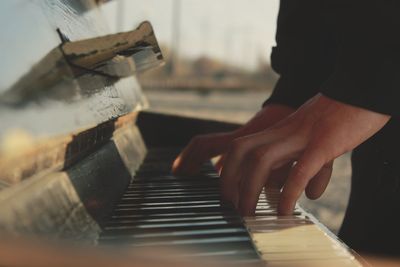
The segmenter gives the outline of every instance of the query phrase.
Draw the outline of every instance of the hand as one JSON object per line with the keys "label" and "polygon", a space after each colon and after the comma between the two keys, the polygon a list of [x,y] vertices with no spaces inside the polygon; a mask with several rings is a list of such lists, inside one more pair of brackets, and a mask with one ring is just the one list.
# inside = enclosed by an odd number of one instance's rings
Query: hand
{"label": "hand", "polygon": [[270,128],[255,134],[236,139],[227,154],[224,167],[222,171],[222,195],[225,200],[233,203],[239,210],[242,215],[250,215],[254,214],[259,195],[269,179],[272,172],[286,165],[292,165],[289,175],[285,181],[279,204],[278,212],[283,215],[291,214],[297,200],[304,190],[310,198],[317,198],[323,193],[330,179],[332,162],[335,158],[356,147],[370,137],[385,125],[388,120],[389,116],[341,103],[318,94],[290,116]]}
{"label": "hand", "polygon": [[224,154],[235,137],[235,132],[229,132],[227,133],[219,133],[203,135],[195,136],[175,160],[172,167],[172,172],[175,174],[180,174],[193,175],[199,172],[200,167],[205,161],[217,156]]}
{"label": "hand", "polygon": [[[232,141],[239,137],[257,132],[267,128],[286,117],[294,111],[292,108],[286,106],[275,104],[270,104],[265,107],[259,112],[247,123],[242,127],[235,131],[226,133],[219,133],[204,135],[200,135],[193,138],[180,154],[174,162],[172,168],[172,172],[175,174],[187,174],[192,175],[198,172],[202,164],[213,157],[225,154],[231,145]],[[221,160],[219,165],[223,165]]]}

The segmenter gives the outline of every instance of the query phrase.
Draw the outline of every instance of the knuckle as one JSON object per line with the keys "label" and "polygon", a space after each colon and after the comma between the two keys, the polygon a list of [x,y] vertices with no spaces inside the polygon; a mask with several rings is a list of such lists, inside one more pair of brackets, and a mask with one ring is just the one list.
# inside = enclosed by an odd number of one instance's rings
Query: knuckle
{"label": "knuckle", "polygon": [[266,153],[265,150],[261,149],[254,149],[254,150],[250,152],[248,157],[249,161],[255,164],[261,164],[263,160]]}
{"label": "knuckle", "polygon": [[266,147],[262,147],[254,149],[250,154],[249,156],[249,160],[253,162],[260,163],[262,163],[266,161],[267,160],[273,160],[277,157],[277,153],[278,145],[274,144]]}
{"label": "knuckle", "polygon": [[265,153],[267,157],[272,158],[276,158],[278,155],[277,151],[278,152],[280,148],[280,143],[273,143],[275,144],[270,144],[267,148],[266,153]]}

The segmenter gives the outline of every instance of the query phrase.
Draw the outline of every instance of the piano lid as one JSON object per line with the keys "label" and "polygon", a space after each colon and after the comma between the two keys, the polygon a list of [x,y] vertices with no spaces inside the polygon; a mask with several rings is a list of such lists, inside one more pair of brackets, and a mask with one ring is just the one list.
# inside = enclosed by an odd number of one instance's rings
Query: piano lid
{"label": "piano lid", "polygon": [[[0,62],[0,121],[2,125],[0,129],[0,155],[39,138],[44,138],[76,132],[131,112],[145,108],[147,103],[135,76],[135,72],[153,67],[161,64],[163,60],[162,55],[150,23],[144,22],[137,29],[125,33],[111,34],[101,15],[101,9],[94,0],[67,1],[63,0],[26,1],[22,0],[6,0],[0,2],[0,22],[4,25],[0,29],[0,51],[2,60]],[[20,140],[30,140],[25,143]]]}

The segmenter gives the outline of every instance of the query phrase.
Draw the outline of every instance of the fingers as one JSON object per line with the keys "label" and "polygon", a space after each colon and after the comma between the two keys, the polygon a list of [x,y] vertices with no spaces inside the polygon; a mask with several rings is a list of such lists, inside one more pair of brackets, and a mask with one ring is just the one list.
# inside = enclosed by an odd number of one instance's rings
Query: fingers
{"label": "fingers", "polygon": [[175,174],[185,173],[190,172],[194,172],[193,167],[190,168],[189,166],[194,153],[198,153],[196,154],[199,155],[198,146],[198,139],[192,139],[190,142],[179,155],[175,160],[173,163],[172,168],[172,172]]}
{"label": "fingers", "polygon": [[305,193],[308,198],[313,200],[317,199],[322,195],[326,188],[330,180],[332,174],[333,166],[333,161],[330,161],[322,167],[315,177],[311,179],[307,186],[305,190]]}
{"label": "fingers", "polygon": [[249,153],[248,157],[248,162],[246,167],[247,171],[247,177],[243,177],[242,180],[239,199],[239,212],[244,216],[254,215],[260,193],[270,178],[270,174],[272,173],[272,167],[278,162],[284,166],[292,162],[292,157],[295,156],[298,149],[291,139],[286,140],[282,140],[273,144],[269,144],[256,149]]}
{"label": "fingers", "polygon": [[280,201],[278,209],[278,213],[282,215],[289,215],[293,212],[296,202],[301,195],[304,190],[312,177],[316,176],[319,171],[325,163],[323,156],[318,150],[319,149],[310,148],[305,150],[295,166],[293,167],[285,184],[283,190],[281,194]]}
{"label": "fingers", "polygon": [[249,216],[254,215],[255,210],[261,192],[263,188],[266,183],[268,177],[271,170],[271,161],[267,161],[270,154],[268,145],[256,150],[250,153],[251,154],[246,161],[248,166],[241,167],[246,170],[246,174],[241,177],[238,200],[238,207],[239,213],[243,216]]}
{"label": "fingers", "polygon": [[[306,144],[300,139],[289,137],[282,139],[281,135],[272,133],[269,131],[263,133],[237,140],[234,147],[227,155],[224,168],[222,172],[221,182],[223,199],[234,204],[242,215],[246,216],[254,214],[258,199],[263,187],[268,183],[269,176],[273,174],[273,170],[283,168],[287,170],[291,169],[289,175],[276,181],[278,188],[285,182],[278,209],[278,213],[285,215],[291,214],[298,199],[305,190],[307,195],[313,199],[318,198],[325,190],[329,182],[332,170],[332,162],[326,165],[326,150],[320,150],[317,145]],[[291,168],[293,161],[297,160],[297,164]],[[279,135],[281,139],[275,137]]]}
{"label": "fingers", "polygon": [[280,190],[283,186],[288,176],[293,165],[293,161],[289,161],[288,163],[283,166],[280,167],[272,170],[269,176],[266,184],[265,187],[271,189],[275,189]]}
{"label": "fingers", "polygon": [[180,154],[175,160],[172,166],[172,172],[175,174],[187,174],[192,175],[197,173],[204,162],[214,156],[216,156],[224,151],[228,145],[229,141],[227,138],[215,138],[212,136],[198,136],[193,138]]}
{"label": "fingers", "polygon": [[223,200],[234,203],[238,197],[240,182],[242,175],[243,168],[242,164],[246,158],[246,154],[253,149],[259,146],[265,145],[277,139],[277,136],[270,134],[259,133],[257,134],[237,139],[232,143],[232,147],[226,155],[224,167],[221,174],[221,192]]}

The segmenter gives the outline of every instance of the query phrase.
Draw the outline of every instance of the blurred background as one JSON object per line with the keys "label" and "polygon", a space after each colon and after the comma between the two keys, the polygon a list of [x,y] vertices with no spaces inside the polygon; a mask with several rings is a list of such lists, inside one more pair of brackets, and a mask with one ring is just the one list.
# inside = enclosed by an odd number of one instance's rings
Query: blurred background
{"label": "blurred background", "polygon": [[[120,0],[108,2],[104,7],[105,18],[111,26],[113,32],[133,30],[143,19],[151,21],[165,58],[165,66],[142,74],[138,78],[148,98],[151,110],[155,111],[244,123],[259,110],[264,100],[268,98],[278,77],[271,68],[269,58],[272,48],[275,44],[275,32],[279,4],[278,0],[151,0]],[[309,211],[335,233],[339,230],[349,196],[351,170],[348,154],[335,161],[332,180],[325,194],[318,201],[310,201],[303,197],[300,202],[303,208]]]}

